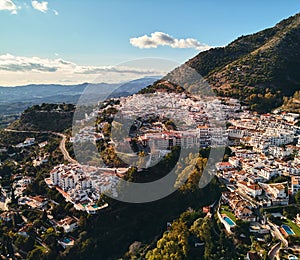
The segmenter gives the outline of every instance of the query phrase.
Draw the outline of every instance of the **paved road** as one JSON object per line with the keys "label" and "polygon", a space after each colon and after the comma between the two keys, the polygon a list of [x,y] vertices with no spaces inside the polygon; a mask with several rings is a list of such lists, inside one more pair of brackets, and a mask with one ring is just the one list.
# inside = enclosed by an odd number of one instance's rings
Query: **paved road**
{"label": "paved road", "polygon": [[286,247],[288,246],[288,242],[281,232],[279,230],[277,226],[268,220],[267,223],[270,227],[271,225],[271,227],[273,231],[275,236],[281,241],[283,246]]}
{"label": "paved road", "polygon": [[29,133],[46,134],[52,134],[61,137],[62,139],[60,143],[59,147],[64,157],[64,159],[71,163],[78,164],[78,162],[72,158],[66,148],[65,143],[66,145],[67,136],[61,133],[49,131],[23,131],[22,129],[22,131],[11,129],[5,129],[3,130],[8,132],[25,133]]}
{"label": "paved road", "polygon": [[273,248],[269,251],[268,256],[270,260],[273,260],[278,253],[281,247],[281,242],[278,243],[272,247]]}
{"label": "paved road", "polygon": [[260,206],[260,204],[251,197],[243,192],[239,189],[236,189],[235,192],[237,193],[246,200],[252,204],[257,205],[255,206]]}
{"label": "paved road", "polygon": [[217,223],[215,217],[215,213],[220,210],[219,209],[220,205],[221,197],[213,203],[210,207],[211,207],[211,220],[213,224],[213,230],[215,234],[219,237],[220,237],[220,234],[216,231]]}
{"label": "paved road", "polygon": [[60,143],[59,147],[61,151],[64,156],[64,159],[71,163],[76,164],[78,164],[78,162],[70,156],[69,152],[67,150],[65,145],[66,143],[67,138],[66,135],[59,133],[54,133],[53,131],[53,134],[57,135],[61,137],[62,137],[62,139]]}

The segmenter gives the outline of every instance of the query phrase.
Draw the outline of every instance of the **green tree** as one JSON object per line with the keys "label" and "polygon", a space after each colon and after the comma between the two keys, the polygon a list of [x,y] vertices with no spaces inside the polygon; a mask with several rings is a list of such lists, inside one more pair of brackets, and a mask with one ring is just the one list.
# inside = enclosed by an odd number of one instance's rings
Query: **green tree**
{"label": "green tree", "polygon": [[297,204],[300,204],[300,190],[296,193],[295,197],[295,201],[296,199]]}
{"label": "green tree", "polygon": [[36,248],[29,252],[26,259],[29,260],[44,259],[44,254],[43,250],[39,247]]}

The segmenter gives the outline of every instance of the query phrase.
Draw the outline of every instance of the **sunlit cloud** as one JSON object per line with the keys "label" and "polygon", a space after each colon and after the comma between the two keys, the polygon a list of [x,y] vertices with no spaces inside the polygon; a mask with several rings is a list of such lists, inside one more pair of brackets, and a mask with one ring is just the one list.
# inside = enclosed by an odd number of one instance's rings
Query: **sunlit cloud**
{"label": "sunlit cloud", "polygon": [[35,1],[30,2],[32,3],[32,7],[37,10],[41,12],[46,13],[48,9],[48,2],[44,1],[41,2]]}
{"label": "sunlit cloud", "polygon": [[167,72],[158,70],[125,66],[93,66],[79,65],[73,62],[58,58],[51,59],[36,57],[31,57],[17,56],[9,54],[0,55],[0,85],[16,85],[34,83],[58,83],[67,82],[71,83],[94,82],[95,80],[99,82],[119,82],[125,80],[139,78],[147,76],[157,76],[162,75]]}
{"label": "sunlit cloud", "polygon": [[181,39],[177,39],[165,33],[161,32],[155,32],[150,35],[151,36],[146,35],[138,37],[132,38],[130,40],[131,45],[132,45],[141,49],[157,48],[159,46],[169,46],[173,48],[192,48],[200,51],[204,51],[209,49],[212,47],[205,44],[201,43],[195,39],[191,38]]}
{"label": "sunlit cloud", "polygon": [[16,7],[18,6],[11,0],[0,0],[0,11],[8,11],[12,13],[10,14],[17,14],[17,10],[21,8],[20,7]]}

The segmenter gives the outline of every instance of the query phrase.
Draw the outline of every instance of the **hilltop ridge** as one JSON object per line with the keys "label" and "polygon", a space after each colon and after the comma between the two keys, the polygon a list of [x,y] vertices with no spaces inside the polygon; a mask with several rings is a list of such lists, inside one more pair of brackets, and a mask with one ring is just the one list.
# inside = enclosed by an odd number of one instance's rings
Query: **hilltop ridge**
{"label": "hilltop ridge", "polygon": [[186,64],[198,71],[208,82],[212,87],[224,92],[241,88],[273,88],[280,91],[286,95],[292,95],[300,86],[300,78],[299,74],[300,66],[300,15],[299,13],[291,17],[280,22],[273,27],[248,36],[242,36],[225,47],[212,49],[199,54],[187,62]]}
{"label": "hilltop ridge", "polygon": [[[139,93],[143,93],[152,92],[156,89],[162,91],[179,91],[178,82],[185,82],[191,73],[190,68],[200,74],[198,85],[201,89],[203,82],[207,82],[217,95],[236,98],[247,104],[253,110],[260,112],[268,112],[273,109],[282,105],[284,96],[292,96],[300,87],[300,13],[282,21],[272,27],[250,35],[240,37],[224,47],[214,48],[200,53],[179,67],[175,69],[162,79],[147,88],[140,91]],[[171,78],[170,82],[165,81]]]}

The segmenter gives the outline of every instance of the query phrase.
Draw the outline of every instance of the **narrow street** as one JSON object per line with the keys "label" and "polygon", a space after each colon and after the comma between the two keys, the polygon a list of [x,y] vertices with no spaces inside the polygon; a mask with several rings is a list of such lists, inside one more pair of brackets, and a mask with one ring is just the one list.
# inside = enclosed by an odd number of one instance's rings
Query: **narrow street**
{"label": "narrow street", "polygon": [[281,242],[278,243],[272,247],[272,249],[268,252],[268,256],[270,260],[273,260],[275,258],[279,251],[281,247]]}
{"label": "narrow street", "polygon": [[219,238],[220,234],[216,231],[217,223],[215,217],[215,213],[219,210],[220,204],[220,202],[221,198],[218,199],[218,200],[213,203],[210,207],[211,207],[211,220],[213,223],[213,230],[217,237],[218,236]]}

